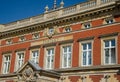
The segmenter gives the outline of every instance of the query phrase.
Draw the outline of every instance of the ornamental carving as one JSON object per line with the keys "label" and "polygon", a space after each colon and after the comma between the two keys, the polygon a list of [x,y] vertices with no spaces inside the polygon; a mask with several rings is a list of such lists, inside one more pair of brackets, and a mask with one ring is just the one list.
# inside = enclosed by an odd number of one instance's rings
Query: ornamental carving
{"label": "ornamental carving", "polygon": [[23,78],[25,81],[29,81],[33,79],[31,78],[35,77],[33,76],[34,72],[33,74],[33,69],[28,66],[27,66],[23,72],[22,74]]}
{"label": "ornamental carving", "polygon": [[50,39],[52,38],[52,36],[56,34],[57,32],[58,34],[58,31],[57,26],[53,26],[55,27],[49,27],[45,29],[44,34],[46,36]]}

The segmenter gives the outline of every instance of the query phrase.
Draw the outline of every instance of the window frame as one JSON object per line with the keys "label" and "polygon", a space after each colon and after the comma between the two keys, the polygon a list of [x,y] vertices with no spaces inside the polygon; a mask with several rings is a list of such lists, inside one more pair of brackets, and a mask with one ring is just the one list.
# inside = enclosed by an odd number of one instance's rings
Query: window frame
{"label": "window frame", "polygon": [[[32,35],[32,39],[39,39],[40,37],[39,31],[38,33],[33,33]],[[37,35],[38,35],[38,37],[34,37]]]}
{"label": "window frame", "polygon": [[[79,56],[80,54],[79,59],[79,65],[83,67],[92,66],[93,64],[93,46],[94,48],[93,43],[95,41],[91,40],[83,40],[85,41],[80,41],[79,44],[80,47],[79,52]],[[82,44],[89,44],[87,43],[91,43],[91,65],[86,64],[88,65],[83,65],[83,61],[82,50],[83,47]],[[88,55],[88,54],[87,53],[87,55]]]}
{"label": "window frame", "polygon": [[[85,29],[89,29],[92,28],[92,24],[91,21],[86,22],[82,23],[82,28]],[[89,28],[88,27],[86,28],[85,25],[89,25]]]}
{"label": "window frame", "polygon": [[[45,69],[50,70],[54,69],[55,63],[55,56],[56,50],[55,46],[50,46],[52,47],[46,47],[45,50],[44,62],[45,60],[44,67]],[[48,56],[47,51],[49,49],[54,49],[54,51],[53,58],[54,56],[53,61],[53,67],[49,68],[47,68],[46,64],[47,66],[47,54]]]}
{"label": "window frame", "polygon": [[[108,18],[104,18],[104,22],[102,23],[107,24],[113,24],[115,21],[114,17],[106,17]],[[112,22],[110,23],[106,22],[109,21],[112,20]]]}
{"label": "window frame", "polygon": [[[10,73],[11,61],[11,56],[12,58],[11,53],[7,53],[9,54],[3,54],[3,58],[2,65],[2,71],[1,69],[2,74],[6,74]],[[4,68],[5,56],[10,56],[9,64],[10,62],[9,67],[8,69],[9,71],[5,73],[4,71],[5,69]]]}
{"label": "window frame", "polygon": [[18,53],[24,53],[23,63],[20,67],[24,64],[25,60],[25,51],[20,51],[16,52],[16,61],[15,66],[16,64],[14,71],[17,71],[19,69],[18,66]]}
{"label": "window frame", "polygon": [[39,64],[40,54],[40,49],[36,48],[38,49],[31,49],[30,52],[30,58],[31,62],[33,58],[32,59],[33,55],[32,57],[33,53],[32,52],[34,51],[38,51],[38,60],[37,61],[39,62],[34,62],[33,60],[34,63]]}
{"label": "window frame", "polygon": [[24,42],[26,39],[26,37],[24,36],[20,36],[19,39],[20,42]]}
{"label": "window frame", "polygon": [[6,41],[6,45],[9,45],[13,43],[12,39],[7,39]]}
{"label": "window frame", "polygon": [[[60,67],[64,69],[65,68],[71,68],[72,67],[72,63],[73,51],[73,44],[72,43],[69,43],[61,45],[60,52]],[[63,60],[62,62],[63,58],[63,47],[65,47],[66,46],[71,46],[71,65],[68,67],[69,66],[63,67]]]}
{"label": "window frame", "polygon": [[[71,26],[67,26],[65,27],[64,28],[64,32],[67,33],[71,32],[72,30]],[[66,29],[69,29],[69,31],[66,31]]]}
{"label": "window frame", "polygon": [[[101,38],[101,64],[104,65],[114,65],[118,63],[118,54],[117,50],[118,52],[117,48],[118,50],[117,43],[117,36],[113,36],[111,37],[107,37]],[[115,54],[116,58],[115,63],[110,63],[106,64],[105,62],[105,58],[104,47],[104,41],[106,41],[113,40],[114,38],[115,42]],[[103,62],[103,60],[104,60],[104,61]]]}

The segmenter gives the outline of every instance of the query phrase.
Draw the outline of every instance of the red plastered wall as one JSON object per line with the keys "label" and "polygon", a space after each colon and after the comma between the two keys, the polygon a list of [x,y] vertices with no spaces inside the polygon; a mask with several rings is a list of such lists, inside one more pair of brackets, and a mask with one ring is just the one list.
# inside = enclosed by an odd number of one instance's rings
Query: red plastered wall
{"label": "red plastered wall", "polygon": [[44,65],[44,58],[45,60],[44,55],[44,48],[45,47],[41,46],[40,53],[40,58],[39,63],[40,67],[42,67],[43,69]]}
{"label": "red plastered wall", "polygon": [[91,78],[93,82],[100,82],[100,80],[105,76],[101,75],[91,75],[90,78]]}
{"label": "red plastered wall", "polygon": [[17,43],[19,41],[19,37],[16,37],[12,39],[13,41],[13,43]]}
{"label": "red plastered wall", "polygon": [[118,64],[120,64],[120,34],[119,32],[117,43],[118,41],[117,45],[118,43],[117,47],[119,48],[117,50],[118,54],[117,52],[118,56],[118,57],[117,61],[118,59]]}
{"label": "red plastered wall", "polygon": [[12,52],[10,65],[10,73],[13,73],[14,71],[15,62],[16,56],[15,52]]}
{"label": "red plastered wall", "polygon": [[55,62],[55,69],[59,69],[60,65],[60,46],[58,42],[56,45],[55,56],[54,60],[55,58],[54,64]]}
{"label": "red plastered wall", "polygon": [[6,43],[5,39],[4,41],[3,39],[1,42],[1,45],[5,45]]}
{"label": "red plastered wall", "polygon": [[80,78],[80,76],[70,76],[69,78],[71,82],[78,82],[78,81]]}
{"label": "red plastered wall", "polygon": [[95,37],[93,43],[93,57],[92,62],[93,60],[93,65],[100,65],[101,63],[101,42],[100,38]]}
{"label": "red plastered wall", "polygon": [[26,35],[26,40],[31,40],[32,38],[32,34],[28,34],[30,35]]}
{"label": "red plastered wall", "polygon": [[98,19],[100,20],[95,20],[91,22],[92,26],[93,27],[94,27],[98,26],[103,25],[103,21],[105,20],[101,19]]}
{"label": "red plastered wall", "polygon": [[72,67],[78,67],[79,65],[79,44],[76,39],[73,43],[73,50],[72,59],[73,63],[72,61]]}
{"label": "red plastered wall", "polygon": [[120,16],[115,16],[115,20],[116,22],[120,22]]}
{"label": "red plastered wall", "polygon": [[[72,67],[76,67],[79,66],[79,61],[81,61],[81,59],[79,59],[79,54],[80,56],[79,49],[79,42],[77,42],[78,39],[83,38],[90,37],[94,36],[93,43],[94,41],[93,46],[93,65],[100,65],[101,63],[101,39],[97,37],[101,36],[99,35],[109,34],[117,32],[120,32],[120,25],[117,25],[113,26],[108,26],[104,27],[91,30],[92,29],[87,29],[83,30],[78,33],[73,33],[73,37],[74,41],[73,46],[73,52],[72,63]],[[30,46],[30,42],[24,42],[26,43],[16,44],[12,45],[3,47],[1,47],[0,52],[0,67],[1,69],[2,55],[1,56],[2,52],[11,51],[13,52],[18,49],[26,48],[25,62],[28,61],[30,53],[30,50],[28,49]],[[58,45],[56,46],[55,61],[55,65],[54,65],[56,69],[60,67],[60,45]],[[41,47],[40,50],[40,58],[39,62],[40,62],[39,64],[42,68],[44,65],[44,47]],[[119,61],[120,57],[120,36],[119,34],[118,41],[118,62],[120,65],[120,59]],[[92,25],[94,26],[101,25],[103,22],[103,20],[95,20],[97,21],[92,21]],[[81,24],[75,24],[77,25],[72,25],[72,29],[75,30],[80,30],[81,26]],[[26,39],[28,40],[32,38],[32,34],[28,34],[30,35],[26,35]],[[12,61],[10,61],[14,63],[15,59],[15,55],[14,58],[12,55]],[[1,44],[4,45],[5,45],[5,40],[1,41]],[[114,19],[116,19],[116,21],[119,21],[120,19],[120,17],[118,17]],[[18,39],[17,37],[13,39],[15,43]],[[13,64],[10,70],[11,70],[12,73],[14,66]],[[60,28],[60,32],[62,32],[63,28]]]}
{"label": "red plastered wall", "polygon": [[72,31],[78,30],[82,28],[80,27],[83,25],[79,24],[74,25],[70,26],[72,27]]}

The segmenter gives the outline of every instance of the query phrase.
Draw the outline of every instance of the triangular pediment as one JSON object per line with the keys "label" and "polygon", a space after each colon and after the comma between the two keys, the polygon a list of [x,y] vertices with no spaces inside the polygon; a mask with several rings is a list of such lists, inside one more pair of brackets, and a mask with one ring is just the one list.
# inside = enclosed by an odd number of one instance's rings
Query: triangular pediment
{"label": "triangular pediment", "polygon": [[22,66],[22,67],[17,70],[16,73],[22,73],[25,69],[29,68],[33,70],[34,71],[41,71],[42,69],[39,65],[30,60],[23,65]]}
{"label": "triangular pediment", "polygon": [[60,76],[60,74],[56,72],[52,71],[44,70],[38,65],[40,64],[33,63],[35,62],[28,60],[30,61],[26,62],[23,66],[22,64],[22,67],[17,70],[16,73],[17,74],[19,79],[21,79],[25,81],[30,81],[35,80],[35,78],[41,77],[41,76],[49,78],[47,77],[51,78],[49,77],[59,78]]}

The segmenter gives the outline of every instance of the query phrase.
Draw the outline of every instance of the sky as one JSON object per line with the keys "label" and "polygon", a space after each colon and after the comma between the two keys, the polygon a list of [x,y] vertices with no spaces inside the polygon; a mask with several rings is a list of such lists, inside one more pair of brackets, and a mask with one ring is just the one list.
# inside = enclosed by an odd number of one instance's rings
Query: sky
{"label": "sky", "polygon": [[[34,16],[44,13],[44,9],[47,4],[50,9],[51,7],[52,9],[53,5],[54,0],[0,0],[0,24],[5,24],[19,20]],[[65,7],[72,6],[72,5],[80,3],[86,1],[84,0],[63,0],[64,1],[64,5]],[[61,0],[57,0],[57,6],[59,6],[59,5],[61,1]]]}

